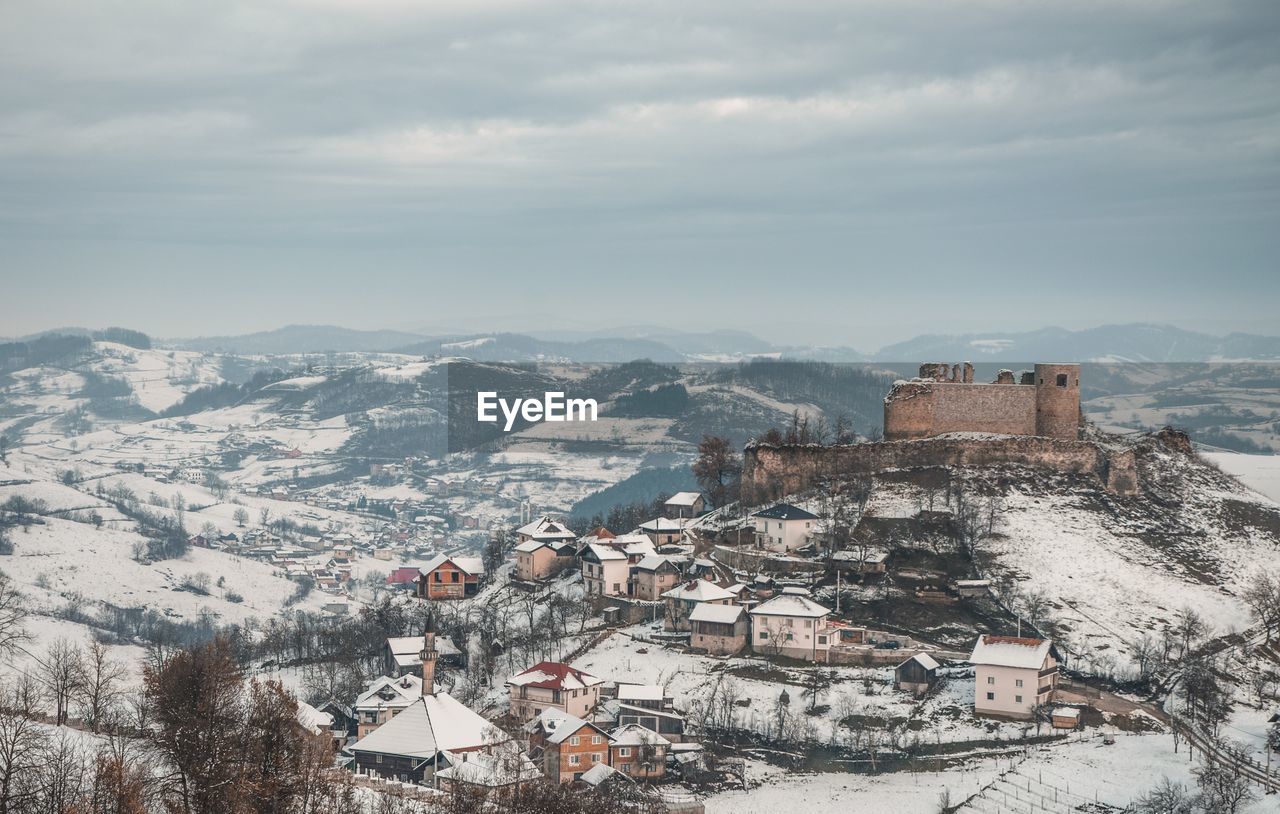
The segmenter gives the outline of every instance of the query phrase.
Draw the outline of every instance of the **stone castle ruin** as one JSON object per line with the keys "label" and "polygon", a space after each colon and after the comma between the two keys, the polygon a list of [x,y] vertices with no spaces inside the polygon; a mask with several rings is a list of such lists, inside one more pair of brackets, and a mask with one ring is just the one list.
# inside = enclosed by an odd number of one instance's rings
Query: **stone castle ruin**
{"label": "stone castle ruin", "polygon": [[1028,436],[1069,440],[1079,439],[1083,422],[1080,403],[1079,364],[1036,364],[1033,371],[1023,371],[1016,379],[1012,371],[1002,370],[991,384],[973,383],[973,364],[953,365],[938,363],[921,364],[918,378],[897,382],[884,400],[884,438],[890,441],[912,440],[959,432]]}
{"label": "stone castle ruin", "polygon": [[885,440],[835,445],[750,443],[744,451],[742,492],[745,503],[760,503],[803,491],[828,478],[937,467],[978,468],[1013,466],[1090,478],[1111,495],[1132,495],[1141,491],[1138,457],[1158,446],[1190,455],[1190,440],[1182,433],[1171,430],[1132,439],[1085,433],[1080,404],[1079,364],[1039,364],[1018,376],[1002,370],[993,384],[974,384],[972,364],[950,366],[939,364],[922,365],[919,379],[897,382],[884,400]]}

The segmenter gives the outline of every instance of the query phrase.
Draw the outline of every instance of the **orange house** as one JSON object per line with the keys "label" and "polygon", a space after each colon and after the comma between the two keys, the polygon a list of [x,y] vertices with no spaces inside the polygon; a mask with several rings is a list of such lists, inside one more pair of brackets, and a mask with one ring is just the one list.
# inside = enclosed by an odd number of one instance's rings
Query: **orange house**
{"label": "orange house", "polygon": [[443,555],[438,555],[420,569],[420,575],[416,582],[416,593],[419,598],[435,600],[459,599],[476,595],[480,586],[480,580],[484,573],[484,567],[480,558],[470,557],[450,557]]}
{"label": "orange house", "polygon": [[567,783],[580,779],[582,774],[600,764],[608,764],[610,753],[610,739],[608,733],[596,725],[554,709],[548,709],[543,712],[535,724],[529,745],[535,750],[541,748],[541,765],[543,773],[550,780]]}

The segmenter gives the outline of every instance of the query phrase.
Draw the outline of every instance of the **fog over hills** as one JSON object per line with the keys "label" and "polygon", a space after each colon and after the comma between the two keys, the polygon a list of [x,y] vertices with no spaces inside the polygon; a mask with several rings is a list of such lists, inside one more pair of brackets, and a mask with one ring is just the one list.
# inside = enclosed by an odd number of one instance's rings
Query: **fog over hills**
{"label": "fog over hills", "polygon": [[790,345],[773,343],[744,330],[720,330],[700,332],[668,330],[657,326],[621,326],[616,329],[588,331],[561,330],[433,335],[395,330],[359,330],[327,325],[290,325],[273,330],[242,335],[176,339],[162,343],[179,349],[246,354],[287,354],[325,352],[395,352],[419,355],[459,355],[486,361],[559,360],[577,362],[617,362],[643,358],[661,362],[730,361],[757,356],[839,362],[910,362],[930,360],[955,361],[967,359],[990,362],[1044,360],[1143,362],[1200,362],[1226,360],[1280,360],[1280,337],[1241,333],[1218,336],[1161,324],[1134,323],[1073,330],[1050,326],[1034,331],[923,335],[868,351],[842,346]]}

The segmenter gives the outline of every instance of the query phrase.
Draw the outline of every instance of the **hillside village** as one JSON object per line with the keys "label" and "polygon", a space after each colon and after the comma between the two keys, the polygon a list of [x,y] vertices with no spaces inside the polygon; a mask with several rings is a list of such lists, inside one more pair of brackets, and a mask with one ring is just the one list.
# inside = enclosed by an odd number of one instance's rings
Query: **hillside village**
{"label": "hillside village", "polygon": [[[1166,775],[1190,783],[1202,766],[1239,781],[1259,800],[1279,786],[1267,744],[1280,703],[1277,559],[1280,508],[1203,460],[1182,431],[1111,434],[1084,418],[1079,365],[1044,366],[977,384],[971,365],[925,365],[910,379],[883,383],[883,439],[822,436],[798,409],[773,411],[780,428],[758,433],[744,446],[686,443],[676,460],[730,474],[687,479],[631,512],[623,528],[544,508],[557,492],[511,490],[512,446],[494,450],[495,468],[466,453],[443,462],[425,454],[373,461],[339,453],[354,438],[350,416],[293,415],[261,402],[216,407],[177,418],[83,418],[91,426],[67,428],[65,409],[82,382],[51,392],[27,369],[13,374],[0,483],[6,544],[0,571],[23,599],[7,673],[41,685],[60,660],[100,644],[118,665],[118,704],[150,652],[229,636],[245,676],[278,683],[296,707],[296,726],[329,749],[330,771],[367,800],[394,799],[405,811],[512,805],[550,785],[621,810],[733,811],[860,790],[872,811],[1122,811]],[[98,738],[104,714],[57,689],[51,726]],[[157,365],[159,379],[210,364],[206,357],[108,348],[107,358]],[[374,369],[383,382],[417,377],[435,363],[392,360]],[[271,382],[275,394],[327,387],[339,370]],[[533,429],[538,467],[562,455]],[[621,455],[610,478],[634,474]],[[1099,759],[1113,770],[1075,775]]]}

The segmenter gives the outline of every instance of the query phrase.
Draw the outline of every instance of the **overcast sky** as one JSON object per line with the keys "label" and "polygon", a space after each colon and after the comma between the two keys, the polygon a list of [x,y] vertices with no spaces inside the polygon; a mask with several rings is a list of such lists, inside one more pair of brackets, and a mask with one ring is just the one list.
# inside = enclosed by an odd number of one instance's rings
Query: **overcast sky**
{"label": "overcast sky", "polygon": [[1238,329],[1280,334],[1280,5],[1275,0],[1178,2],[978,0],[853,2],[536,2],[333,0],[182,2],[6,0],[0,10],[0,336],[64,325],[128,325],[162,336],[239,333],[299,322],[433,330],[596,328],[629,323],[745,328],[769,339],[877,346],[918,333],[1161,320],[1220,333]]}

